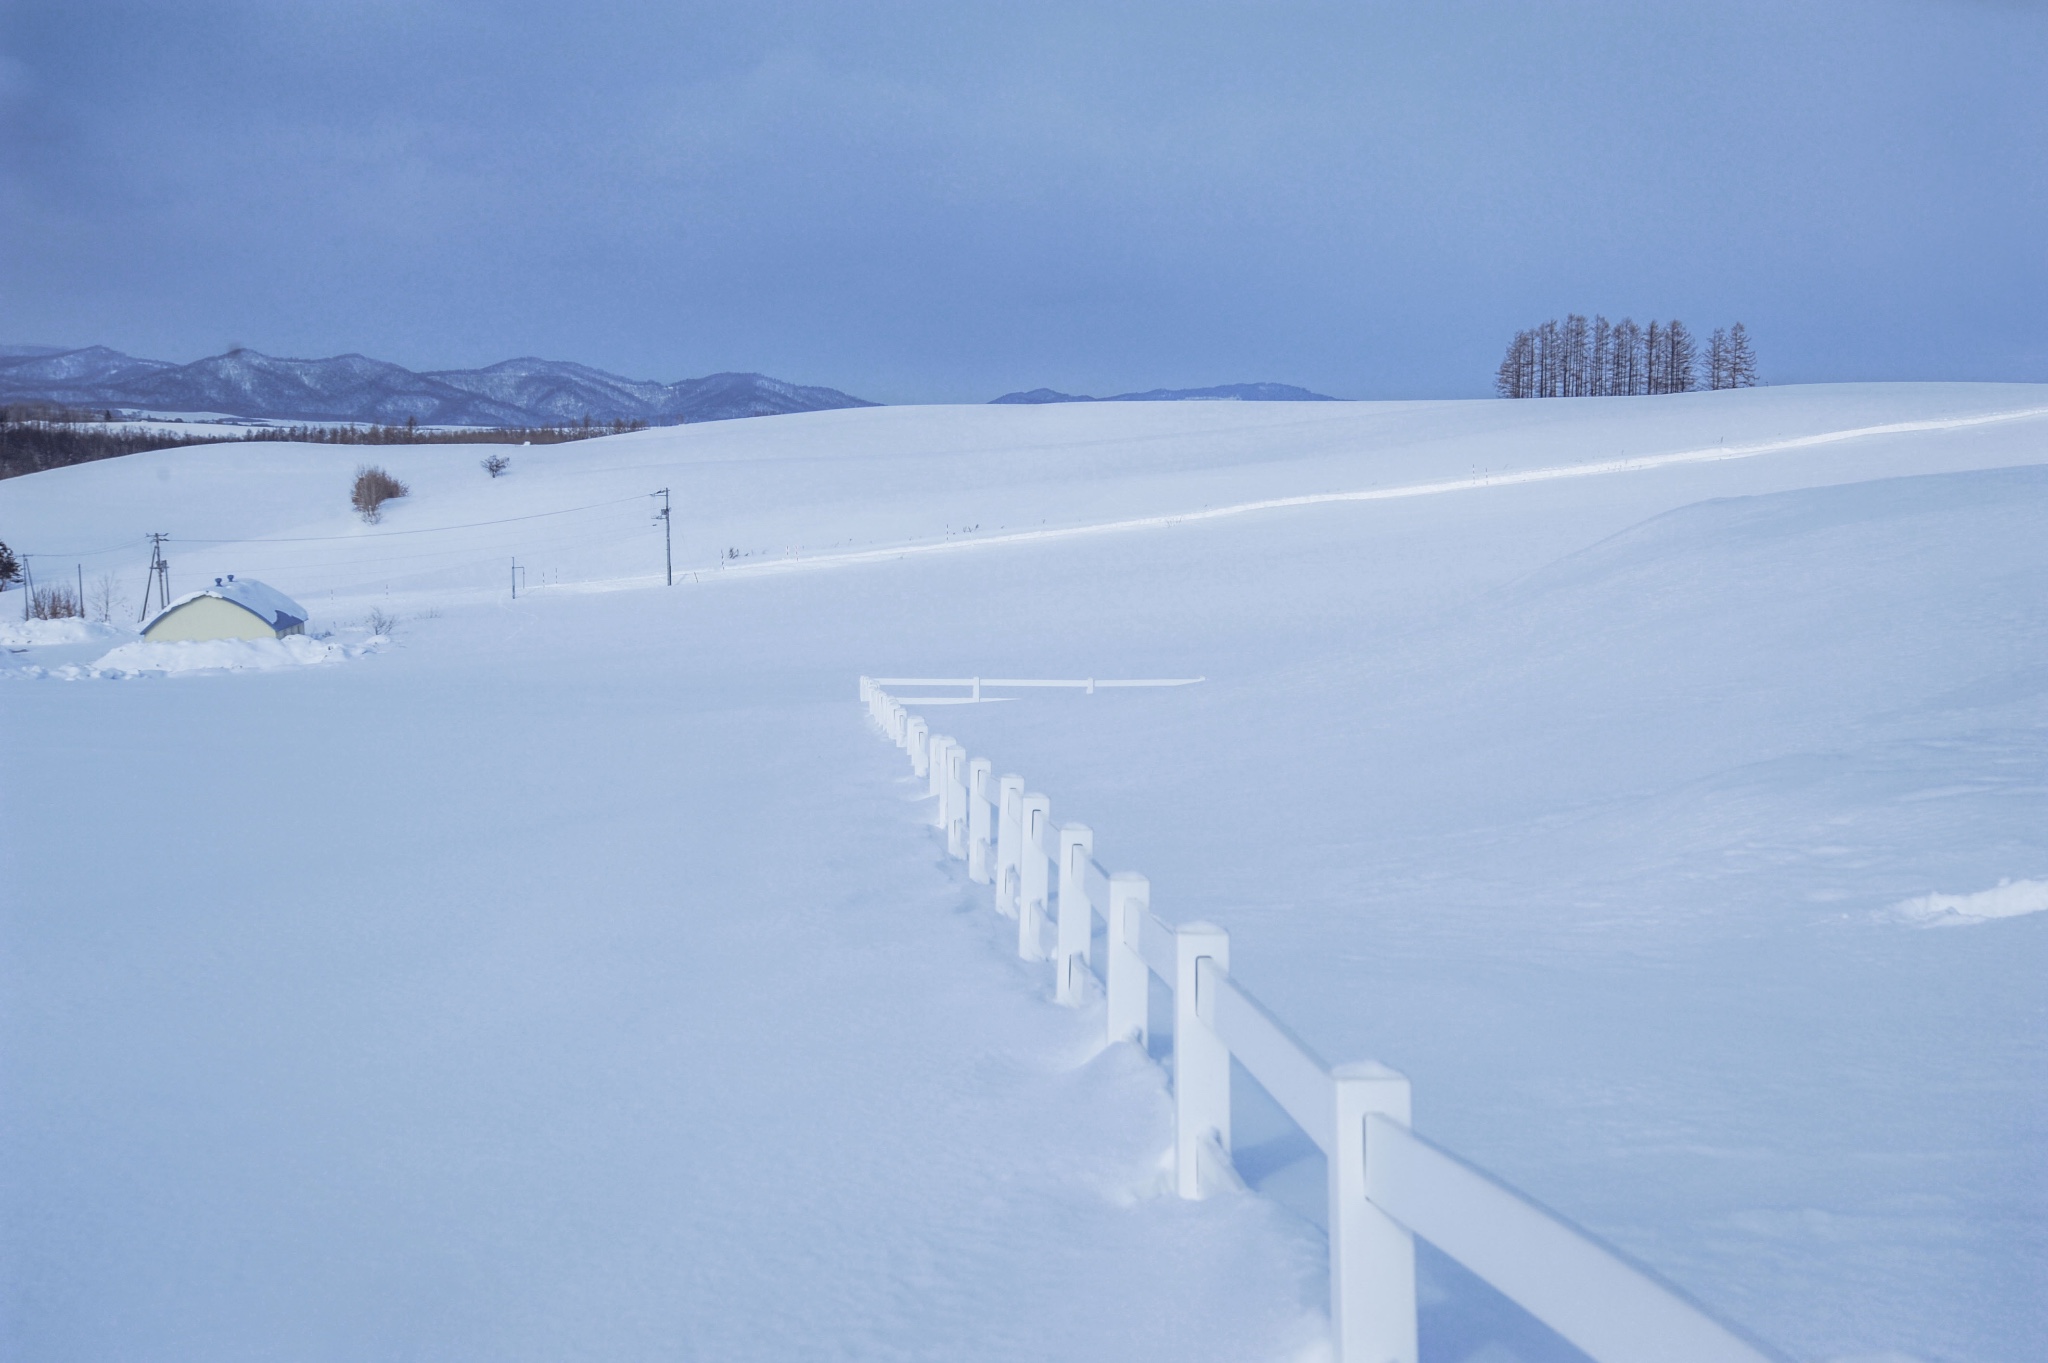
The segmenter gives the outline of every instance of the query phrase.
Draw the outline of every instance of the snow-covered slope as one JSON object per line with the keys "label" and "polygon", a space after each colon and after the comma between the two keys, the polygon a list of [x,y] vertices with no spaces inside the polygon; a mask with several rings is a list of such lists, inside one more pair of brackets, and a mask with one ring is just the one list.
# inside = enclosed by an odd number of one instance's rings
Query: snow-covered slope
{"label": "snow-covered slope", "polygon": [[1100,399],[1091,396],[1070,394],[1047,388],[1007,393],[990,401],[997,405],[1031,405],[1072,402],[1119,401],[1332,401],[1336,399],[1293,385],[1271,382],[1257,382],[1219,385],[1188,389],[1157,389],[1120,394]]}
{"label": "snow-covered slope", "polygon": [[[1234,973],[1332,1059],[1378,1057],[1412,1076],[1420,1128],[1585,1224],[1795,1357],[2027,1360],[2047,1330],[2045,912],[1928,913],[1927,906],[2048,878],[2048,388],[1896,384],[1543,403],[1069,405],[841,411],[526,448],[494,482],[466,448],[401,447],[383,461],[414,489],[372,528],[346,514],[356,451],[249,445],[135,456],[0,484],[0,539],[126,575],[133,610],[149,529],[170,531],[173,589],[231,571],[276,583],[352,642],[373,610],[400,617],[391,646],[264,673],[57,683],[106,639],[9,652],[0,1056],[12,1095],[0,1141],[2,1351],[27,1358],[432,1355],[438,1357],[1289,1357],[1314,1346],[1321,1289],[1313,1150],[1247,1112],[1237,1156],[1260,1196],[1186,1205],[1156,1193],[1164,1081],[1058,1009],[942,866],[889,749],[862,730],[853,675],[1207,675],[1202,687],[948,707],[937,721],[1094,827],[1104,861],[1150,875],[1161,913],[1230,927]],[[1427,1259],[1425,1358],[1569,1356],[1444,1262]],[[650,490],[675,496],[679,586],[665,590]]]}

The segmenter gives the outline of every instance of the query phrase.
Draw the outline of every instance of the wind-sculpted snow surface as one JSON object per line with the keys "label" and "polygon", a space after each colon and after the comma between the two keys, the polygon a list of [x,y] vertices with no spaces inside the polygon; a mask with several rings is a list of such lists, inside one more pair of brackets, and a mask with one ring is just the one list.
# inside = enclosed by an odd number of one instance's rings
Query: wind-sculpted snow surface
{"label": "wind-sculpted snow surface", "polygon": [[[1167,1081],[1124,1049],[1096,1050],[1100,1014],[1062,1012],[931,842],[924,809],[850,696],[854,676],[1207,676],[1204,685],[945,707],[933,723],[1052,793],[1055,817],[1096,828],[1099,859],[1150,876],[1157,913],[1230,929],[1234,975],[1330,1060],[1380,1059],[1413,1079],[1416,1125],[1796,1357],[2032,1360],[2048,1330],[2048,1070],[2038,1012],[2048,956],[2048,783],[2048,389],[1909,384],[1535,404],[1083,404],[833,412],[519,449],[500,480],[437,448],[393,451],[413,494],[377,528],[349,518],[346,452],[248,445],[128,457],[0,485],[7,542],[140,585],[144,530],[170,530],[173,587],[233,571],[277,584],[333,631],[378,610],[400,617],[391,645],[351,663],[118,685],[7,686],[0,918],[0,1356],[48,1359],[687,1357],[1281,1359],[1313,1356],[1321,1325],[1320,1155],[1255,1100],[1233,1117],[1246,1193],[1186,1204],[1160,1191]],[[1562,1359],[1570,1354],[1439,1256],[1423,1256],[1423,1358]],[[679,586],[666,591],[647,492],[673,490]]]}
{"label": "wind-sculpted snow surface", "polygon": [[1977,924],[2034,913],[2048,912],[2048,880],[2019,880],[2003,879],[1995,886],[1985,890],[1963,894],[1933,893],[1905,901],[1896,906],[1897,912],[1911,920],[1931,926],[1951,926]]}

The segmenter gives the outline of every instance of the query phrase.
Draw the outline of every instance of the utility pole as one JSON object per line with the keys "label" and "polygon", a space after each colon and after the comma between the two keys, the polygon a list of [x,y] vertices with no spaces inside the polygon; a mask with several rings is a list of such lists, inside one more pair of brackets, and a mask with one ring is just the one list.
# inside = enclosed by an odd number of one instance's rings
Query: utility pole
{"label": "utility pole", "polygon": [[664,531],[666,581],[669,586],[674,586],[672,551],[670,490],[666,487],[648,495],[652,497],[659,496],[662,500],[662,506],[654,514],[661,524]]}
{"label": "utility pole", "polygon": [[145,588],[139,622],[147,618],[153,591],[160,593],[161,607],[167,609],[169,605],[168,565],[161,551],[161,544],[170,537],[163,533],[152,533],[149,537],[152,543],[152,557]]}

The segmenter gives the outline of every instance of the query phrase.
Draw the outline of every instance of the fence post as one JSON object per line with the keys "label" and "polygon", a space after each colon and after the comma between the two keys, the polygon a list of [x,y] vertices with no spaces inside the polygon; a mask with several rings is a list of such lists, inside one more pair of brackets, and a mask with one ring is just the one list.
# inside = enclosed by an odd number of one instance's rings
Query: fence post
{"label": "fence post", "polygon": [[1230,945],[1226,931],[1206,921],[1180,925],[1175,931],[1176,967],[1174,1002],[1174,1088],[1176,1132],[1176,1188],[1181,1198],[1194,1199],[1203,1196],[1202,1162],[1205,1157],[1204,1146],[1212,1142],[1226,1161],[1231,1144],[1230,1113],[1230,1055],[1226,1045],[1200,1016],[1200,979],[1204,960],[1227,974]]}
{"label": "fence post", "polygon": [[944,755],[956,745],[948,736],[935,736],[930,739],[929,794],[938,800],[934,814],[934,826],[943,829],[947,821],[946,796],[943,783]]}
{"label": "fence post", "polygon": [[872,679],[864,675],[858,678],[858,693],[860,701],[865,705],[870,702],[873,683]]}
{"label": "fence post", "polygon": [[1022,830],[1018,896],[1019,956],[1026,961],[1044,959],[1043,926],[1047,919],[1051,859],[1046,854],[1045,843],[1051,830],[1049,797],[1042,794],[1030,794],[1023,797],[1021,825]]}
{"label": "fence post", "polygon": [[1000,778],[995,876],[995,903],[998,911],[1014,917],[1021,862],[1023,777],[1010,773]]}
{"label": "fence post", "polygon": [[940,827],[948,832],[950,843],[950,828],[961,813],[954,801],[952,783],[947,779],[954,765],[964,757],[964,751],[961,744],[948,737],[943,758],[934,769],[940,799],[941,813]]}
{"label": "fence post", "polygon": [[950,742],[943,765],[947,847],[949,855],[958,859],[965,855],[965,835],[966,795],[962,774],[966,758],[964,746]]}
{"label": "fence post", "polygon": [[1143,875],[1119,871],[1111,876],[1106,938],[1106,1033],[1108,1042],[1134,1041],[1142,1048],[1147,1045],[1149,1022],[1149,980],[1147,967],[1139,947],[1142,915],[1149,912],[1149,883]]}
{"label": "fence post", "polygon": [[1058,885],[1056,967],[1056,1001],[1064,1005],[1079,1006],[1085,999],[1085,979],[1092,946],[1092,913],[1086,890],[1087,863],[1092,856],[1092,831],[1084,825],[1071,823],[1061,826],[1059,837],[1059,874]]}
{"label": "fence post", "polygon": [[988,759],[974,759],[968,769],[968,869],[971,882],[985,884],[991,882],[990,859],[991,805],[994,799],[992,764]]}
{"label": "fence post", "polygon": [[1336,1126],[1328,1168],[1331,1311],[1337,1363],[1417,1363],[1418,1350],[1413,1236],[1369,1201],[1366,1195],[1368,1150],[1365,1118],[1375,1113],[1409,1126],[1411,1119],[1411,1087],[1406,1077],[1378,1063],[1365,1062],[1336,1066],[1332,1072]]}
{"label": "fence post", "polygon": [[927,776],[930,768],[929,733],[926,721],[921,717],[913,717],[909,724],[909,748],[914,776]]}

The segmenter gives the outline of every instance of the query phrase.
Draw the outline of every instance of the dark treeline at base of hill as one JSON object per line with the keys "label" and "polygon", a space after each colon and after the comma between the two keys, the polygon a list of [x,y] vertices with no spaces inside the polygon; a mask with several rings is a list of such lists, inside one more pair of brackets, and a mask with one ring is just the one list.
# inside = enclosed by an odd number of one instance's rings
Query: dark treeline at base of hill
{"label": "dark treeline at base of hill", "polygon": [[1715,328],[1702,356],[1689,329],[1681,321],[1651,322],[1644,328],[1626,318],[1616,323],[1574,314],[1517,333],[1495,374],[1495,393],[1505,398],[1649,395],[1753,387],[1758,383],[1755,357],[1746,328],[1739,321],[1728,329]]}
{"label": "dark treeline at base of hill", "polygon": [[646,421],[620,420],[528,428],[422,429],[410,420],[403,425],[257,427],[233,436],[183,434],[161,428],[138,428],[119,423],[111,412],[95,414],[38,406],[0,406],[0,479],[147,451],[203,444],[266,441],[355,445],[450,444],[550,444],[646,429]]}

